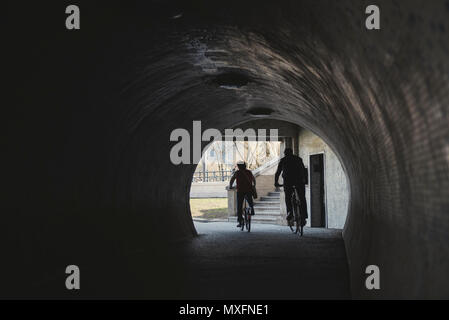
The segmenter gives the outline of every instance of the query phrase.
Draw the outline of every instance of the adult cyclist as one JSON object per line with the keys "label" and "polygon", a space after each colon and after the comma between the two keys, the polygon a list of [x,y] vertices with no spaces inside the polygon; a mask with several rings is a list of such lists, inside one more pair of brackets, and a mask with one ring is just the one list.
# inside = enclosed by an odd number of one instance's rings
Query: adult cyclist
{"label": "adult cyclist", "polygon": [[238,170],[234,172],[232,176],[230,181],[229,188],[231,189],[233,184],[236,179],[237,183],[237,207],[238,223],[237,227],[241,227],[244,222],[243,219],[243,203],[245,198],[246,198],[251,209],[251,215],[254,215],[253,190],[253,186],[255,189],[256,181],[251,171],[246,168],[246,163],[240,160],[237,164]]}
{"label": "adult cyclist", "polygon": [[295,187],[298,193],[300,204],[300,214],[302,219],[301,224],[305,226],[308,216],[307,209],[307,205],[305,197],[305,186],[307,179],[305,167],[301,158],[293,154],[293,150],[290,148],[286,148],[284,152],[284,156],[280,161],[275,176],[275,187],[279,187],[279,177],[282,172],[284,190],[285,192],[285,199],[287,210],[287,220],[290,221],[293,217],[291,198],[293,191],[293,187]]}

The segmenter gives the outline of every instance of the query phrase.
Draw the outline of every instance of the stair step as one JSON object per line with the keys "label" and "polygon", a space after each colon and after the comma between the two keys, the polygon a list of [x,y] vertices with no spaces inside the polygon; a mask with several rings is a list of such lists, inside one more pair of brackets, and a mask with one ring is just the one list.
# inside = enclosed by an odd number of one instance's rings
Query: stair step
{"label": "stair step", "polygon": [[268,205],[268,206],[272,205],[270,206],[277,206],[282,202],[278,201],[261,201],[257,200],[253,202],[255,203],[253,204],[256,204],[264,206]]}
{"label": "stair step", "polygon": [[280,203],[280,201],[254,201],[254,205],[279,205]]}
{"label": "stair step", "polygon": [[[254,201],[255,214],[252,218],[252,221],[256,223],[264,223],[277,224],[282,218],[280,208],[280,198],[281,192],[268,192],[268,194],[260,197],[259,199]],[[229,221],[237,223],[237,216],[232,216],[234,217],[229,217]]]}
{"label": "stair step", "polygon": [[279,216],[281,215],[280,211],[255,211],[255,216],[266,216],[268,215]]}
{"label": "stair step", "polygon": [[256,208],[255,211],[256,216],[258,214],[280,214],[280,210],[273,209],[265,210],[260,210]]}
{"label": "stair step", "polygon": [[274,205],[266,206],[256,206],[255,204],[254,209],[257,210],[272,210],[276,211],[280,210],[280,206],[272,206]]}
{"label": "stair step", "polygon": [[259,217],[254,216],[252,219],[252,221],[277,221],[278,219],[278,217],[276,216],[261,216],[263,217],[259,216]]}
{"label": "stair step", "polygon": [[259,198],[261,199],[259,200],[264,201],[268,201],[279,200],[280,202],[280,197],[274,196],[263,196]]}
{"label": "stair step", "polygon": [[[276,216],[269,216],[259,217],[253,216],[252,221],[252,222],[261,223],[275,223],[277,222],[279,218]],[[237,223],[237,217],[230,217],[228,221],[233,222]]]}
{"label": "stair step", "polygon": [[281,210],[279,206],[275,207],[277,206],[273,206],[265,207],[255,206],[254,208],[255,212],[263,212],[267,211],[280,212],[280,210]]}

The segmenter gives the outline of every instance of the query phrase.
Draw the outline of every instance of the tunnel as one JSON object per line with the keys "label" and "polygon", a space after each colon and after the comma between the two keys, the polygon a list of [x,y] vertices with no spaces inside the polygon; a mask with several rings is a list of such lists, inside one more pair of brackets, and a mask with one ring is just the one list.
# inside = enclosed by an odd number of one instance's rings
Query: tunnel
{"label": "tunnel", "polygon": [[[290,122],[316,133],[335,151],[348,178],[350,192],[349,213],[342,233],[348,266],[351,298],[449,298],[449,193],[449,22],[449,1],[375,1],[381,10],[381,30],[366,30],[365,25],[367,1],[304,0],[300,1],[196,1],[115,1],[105,2],[77,1],[81,11],[81,30],[65,30],[65,4],[30,3],[25,11],[18,5],[8,5],[7,34],[4,39],[7,56],[8,102],[2,106],[4,127],[2,221],[2,297],[172,297],[175,283],[182,287],[182,258],[176,256],[178,247],[198,236],[190,215],[189,198],[190,184],[196,167],[193,156],[190,164],[174,165],[170,160],[170,133],[181,127],[192,133],[192,121],[201,121],[202,129],[215,128],[221,131],[260,117]],[[86,285],[79,295],[64,290],[64,269],[67,264],[80,264]],[[366,266],[377,265],[381,271],[381,291],[365,289]],[[134,257],[144,251],[149,258],[145,265]],[[171,274],[170,280],[161,280],[159,275]]]}

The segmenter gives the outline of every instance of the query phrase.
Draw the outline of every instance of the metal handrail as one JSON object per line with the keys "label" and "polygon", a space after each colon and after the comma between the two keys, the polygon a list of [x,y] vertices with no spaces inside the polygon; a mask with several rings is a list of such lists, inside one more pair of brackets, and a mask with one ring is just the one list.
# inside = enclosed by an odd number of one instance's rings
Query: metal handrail
{"label": "metal handrail", "polygon": [[192,179],[192,182],[222,182],[227,181],[231,178],[232,174],[232,170],[219,170],[215,171],[203,171],[195,172]]}

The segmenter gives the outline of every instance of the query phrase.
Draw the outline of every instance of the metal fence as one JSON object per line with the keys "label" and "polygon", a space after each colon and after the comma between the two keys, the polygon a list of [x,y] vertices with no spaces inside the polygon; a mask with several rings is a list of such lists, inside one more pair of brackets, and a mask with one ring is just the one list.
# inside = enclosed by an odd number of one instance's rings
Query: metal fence
{"label": "metal fence", "polygon": [[208,171],[202,172],[204,171],[195,172],[193,176],[192,182],[220,182],[227,181],[231,178],[232,174],[232,170],[223,170],[219,171]]}

